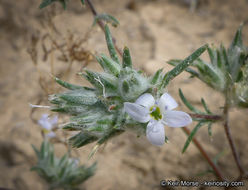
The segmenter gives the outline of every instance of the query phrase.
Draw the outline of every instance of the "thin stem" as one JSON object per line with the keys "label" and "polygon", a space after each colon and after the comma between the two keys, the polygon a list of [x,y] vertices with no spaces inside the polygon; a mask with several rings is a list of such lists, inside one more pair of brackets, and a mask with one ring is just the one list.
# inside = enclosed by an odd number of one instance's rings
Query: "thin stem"
{"label": "thin stem", "polygon": [[[91,1],[92,0],[85,0],[85,3],[86,1],[91,11],[95,18],[98,14],[94,6]],[[113,36],[112,38],[115,48],[119,54],[121,56],[122,56],[122,52],[120,48],[116,45],[116,40]],[[103,24],[102,20],[98,19],[97,22],[101,29],[104,31],[104,22]]]}
{"label": "thin stem", "polygon": [[232,151],[233,156],[235,160],[235,162],[239,170],[240,174],[240,176],[243,176],[245,174],[245,170],[242,168],[239,156],[237,152],[237,150],[234,144],[234,142],[231,135],[229,123],[228,121],[229,117],[228,113],[229,111],[229,106],[227,102],[227,100],[224,107],[223,115],[224,113],[224,127],[226,135],[227,138]]}
{"label": "thin stem", "polygon": [[[224,181],[224,180],[223,176],[221,172],[216,165],[211,159],[208,155],[207,153],[202,146],[198,140],[197,140],[194,136],[193,141],[195,145],[198,149],[202,155],[206,160],[214,171],[219,180]],[[188,135],[190,135],[190,131],[187,127],[183,127],[182,130]]]}
{"label": "thin stem", "polygon": [[202,114],[188,113],[192,118],[196,118],[201,119],[211,120],[218,121],[223,120],[223,117],[220,115],[212,115]]}

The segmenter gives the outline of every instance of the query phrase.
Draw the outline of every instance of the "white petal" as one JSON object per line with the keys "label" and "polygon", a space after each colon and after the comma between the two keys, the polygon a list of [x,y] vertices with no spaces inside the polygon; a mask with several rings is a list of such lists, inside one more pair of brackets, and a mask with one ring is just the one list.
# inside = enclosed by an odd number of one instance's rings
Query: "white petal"
{"label": "white petal", "polygon": [[44,137],[48,138],[52,138],[56,137],[56,134],[54,132],[50,132],[44,135],[46,136]]}
{"label": "white petal", "polygon": [[167,110],[171,110],[177,107],[178,106],[177,102],[167,93],[164,93],[160,98],[158,104],[162,112],[165,112]]}
{"label": "white petal", "polygon": [[53,125],[54,125],[58,123],[58,116],[57,115],[55,116],[51,119],[48,121]]}
{"label": "white petal", "polygon": [[135,101],[135,103],[143,106],[149,109],[151,107],[155,104],[155,100],[153,96],[149,93],[146,93],[142,95]]}
{"label": "white petal", "polygon": [[169,126],[170,127],[183,127],[189,125],[192,121],[191,117],[186,113],[181,111],[166,111],[163,115],[163,122],[164,124]]}
{"label": "white petal", "polygon": [[47,130],[51,130],[52,129],[52,125],[48,120],[47,118],[41,118],[38,122],[39,125],[43,128]]}
{"label": "white petal", "polygon": [[125,102],[124,104],[124,108],[125,112],[127,112],[131,118],[139,122],[144,123],[148,122],[150,119],[149,110],[146,108],[142,106],[135,103]]}
{"label": "white petal", "polygon": [[146,136],[149,141],[154,145],[158,146],[162,146],[165,142],[165,133],[163,124],[160,122],[154,121],[156,120],[152,120],[148,123],[146,131]]}
{"label": "white petal", "polygon": [[42,114],[41,118],[39,119],[45,121],[48,119],[49,115],[47,114]]}

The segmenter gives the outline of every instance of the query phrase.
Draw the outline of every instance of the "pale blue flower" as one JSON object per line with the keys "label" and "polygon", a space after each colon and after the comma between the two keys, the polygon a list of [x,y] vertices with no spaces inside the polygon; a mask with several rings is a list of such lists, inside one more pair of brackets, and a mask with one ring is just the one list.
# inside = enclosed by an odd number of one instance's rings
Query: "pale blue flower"
{"label": "pale blue flower", "polygon": [[191,117],[187,113],[180,111],[173,111],[178,105],[176,101],[167,93],[165,93],[156,101],[153,96],[149,93],[145,93],[138,98],[135,103],[127,102],[124,103],[124,109],[129,115],[133,119],[139,122],[144,123],[148,122],[146,132],[147,139],[153,144],[159,146],[163,145],[165,141],[165,136],[164,125],[171,127],[183,127],[190,124],[192,121]]}
{"label": "pale blue flower", "polygon": [[50,138],[54,138],[56,135],[52,130],[57,123],[58,121],[58,116],[54,116],[53,118],[50,118],[48,114],[43,114],[39,121],[38,122],[39,126],[40,125],[45,136],[45,137]]}

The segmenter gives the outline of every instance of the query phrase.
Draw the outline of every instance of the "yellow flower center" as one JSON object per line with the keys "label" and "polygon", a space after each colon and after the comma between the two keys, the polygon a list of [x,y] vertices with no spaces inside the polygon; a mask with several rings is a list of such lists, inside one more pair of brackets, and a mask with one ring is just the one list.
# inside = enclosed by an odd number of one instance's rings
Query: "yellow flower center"
{"label": "yellow flower center", "polygon": [[156,106],[152,106],[150,109],[151,112],[150,115],[153,119],[158,120],[162,119],[162,114],[161,116],[160,108],[159,107],[155,105]]}
{"label": "yellow flower center", "polygon": [[44,128],[42,130],[44,134],[47,134],[51,132],[51,130],[48,130]]}

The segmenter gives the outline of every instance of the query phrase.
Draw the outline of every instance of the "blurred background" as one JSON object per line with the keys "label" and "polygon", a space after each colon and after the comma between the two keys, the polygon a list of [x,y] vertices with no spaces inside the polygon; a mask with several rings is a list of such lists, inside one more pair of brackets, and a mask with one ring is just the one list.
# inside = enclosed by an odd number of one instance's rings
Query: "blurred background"
{"label": "blurred background", "polygon": [[[30,167],[35,164],[36,158],[31,145],[40,146],[42,138],[37,121],[43,113],[48,113],[47,109],[32,110],[28,103],[48,105],[47,99],[48,95],[63,90],[51,80],[51,74],[73,83],[83,85],[89,85],[77,74],[85,67],[96,70],[100,69],[93,56],[96,53],[107,53],[104,35],[98,26],[92,28],[93,16],[87,7],[83,7],[79,0],[69,2],[66,12],[58,2],[42,11],[38,8],[40,1],[23,0],[19,1],[0,0],[0,166],[0,186],[19,190],[46,189],[45,184],[36,173],[30,171]],[[197,4],[190,4],[190,0],[130,0],[126,1],[116,0],[92,0],[98,12],[111,14],[119,20],[120,26],[111,29],[119,47],[129,46],[134,64],[137,69],[143,69],[148,75],[153,74],[158,68],[164,68],[164,72],[173,68],[165,63],[170,59],[175,58],[183,59],[199,47],[205,43],[228,46],[240,24],[248,19],[248,2],[244,0],[220,0],[216,1],[204,0],[199,0]],[[94,157],[88,161],[88,156],[94,146],[94,143],[72,152],[76,156],[80,156],[81,163],[91,163],[97,160],[98,164],[96,175],[88,180],[84,185],[88,190],[141,189],[160,189],[160,183],[161,179],[180,180],[216,180],[214,174],[208,172],[209,166],[192,143],[184,155],[181,151],[186,140],[185,134],[181,130],[165,127],[166,133],[169,138],[169,143],[160,148],[153,146],[143,137],[136,138],[130,131],[109,141],[105,146],[101,147]],[[178,102],[181,110],[188,111],[179,100],[178,88],[182,88],[185,95],[195,105],[199,105],[202,96],[216,114],[220,113],[224,102],[223,97],[196,79],[190,79],[188,73],[184,73],[170,83],[168,90]],[[209,155],[213,158],[221,152],[225,153],[219,160],[219,167],[227,178],[231,179],[238,174],[227,142],[224,135],[223,125],[213,125],[213,138],[208,137],[207,128],[200,129],[197,137],[202,143]],[[231,111],[231,128],[235,142],[238,148],[244,168],[248,168],[247,123],[248,110],[235,110]],[[63,155],[68,148],[62,144],[55,142],[56,154]],[[248,28],[245,24],[243,32],[245,44],[248,44]],[[59,130],[58,134],[63,142],[69,136]],[[68,118],[59,114],[59,124],[66,122]],[[194,128],[194,123],[189,128]],[[206,53],[202,56],[207,58]]]}

